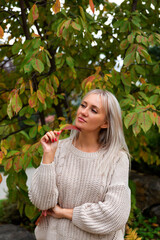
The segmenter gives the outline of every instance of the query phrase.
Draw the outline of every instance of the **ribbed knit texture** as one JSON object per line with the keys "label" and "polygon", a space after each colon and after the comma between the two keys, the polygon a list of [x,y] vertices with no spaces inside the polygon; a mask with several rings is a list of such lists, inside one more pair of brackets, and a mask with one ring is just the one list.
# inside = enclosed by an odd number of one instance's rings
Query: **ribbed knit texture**
{"label": "ribbed knit texture", "polygon": [[100,151],[92,153],[82,152],[73,146],[71,137],[60,141],[59,143],[54,160],[52,164],[41,164],[36,170],[34,174],[29,192],[30,199],[36,207],[42,210],[46,210],[58,204],[63,208],[73,208],[73,214],[72,221],[65,219],[57,219],[50,216],[45,217],[36,228],[35,232],[37,240],[112,240],[124,240],[124,230],[130,211],[130,190],[128,187],[128,183],[129,161],[125,153],[121,153],[114,160],[113,164],[109,164],[109,160],[107,158],[109,169],[105,176],[101,176],[97,166],[102,157],[105,158],[105,154]]}

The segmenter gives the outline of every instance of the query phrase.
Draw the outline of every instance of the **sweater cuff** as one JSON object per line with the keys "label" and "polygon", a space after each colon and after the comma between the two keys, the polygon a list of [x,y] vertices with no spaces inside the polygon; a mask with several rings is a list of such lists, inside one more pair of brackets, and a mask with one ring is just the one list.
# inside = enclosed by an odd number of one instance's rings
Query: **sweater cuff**
{"label": "sweater cuff", "polygon": [[[83,221],[81,221],[80,216],[81,216],[82,206],[77,206],[79,207],[75,207],[73,210],[72,222],[73,224],[81,229],[84,229],[85,226],[83,226]],[[89,203],[84,204],[83,206],[84,208],[88,206],[88,205],[92,205]],[[87,206],[84,207],[85,204]]]}

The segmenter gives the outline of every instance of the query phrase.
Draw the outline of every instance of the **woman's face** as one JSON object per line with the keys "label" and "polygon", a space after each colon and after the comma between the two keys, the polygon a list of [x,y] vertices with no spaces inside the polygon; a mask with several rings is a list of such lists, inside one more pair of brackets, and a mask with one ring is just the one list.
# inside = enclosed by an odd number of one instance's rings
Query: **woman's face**
{"label": "woman's face", "polygon": [[77,111],[75,122],[75,125],[82,131],[88,131],[90,132],[95,131],[99,132],[101,128],[107,128],[108,124],[107,126],[106,120],[105,111],[103,107],[101,98],[99,95],[95,94],[90,94],[89,96],[85,97],[81,103]]}

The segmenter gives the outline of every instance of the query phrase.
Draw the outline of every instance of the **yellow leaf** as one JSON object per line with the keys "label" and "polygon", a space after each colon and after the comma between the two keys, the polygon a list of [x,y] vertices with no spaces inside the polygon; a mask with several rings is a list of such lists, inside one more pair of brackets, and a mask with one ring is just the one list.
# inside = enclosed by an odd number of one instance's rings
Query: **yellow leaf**
{"label": "yellow leaf", "polygon": [[33,81],[29,80],[30,90],[31,96],[33,93],[33,89],[32,82]]}
{"label": "yellow leaf", "polygon": [[112,77],[112,75],[110,74],[105,74],[109,77]]}
{"label": "yellow leaf", "polygon": [[60,12],[60,1],[58,0],[56,0],[55,4],[52,6],[52,8],[55,14],[59,12]]}
{"label": "yellow leaf", "polygon": [[40,131],[42,127],[42,126],[39,125],[38,128],[38,132],[40,132]]}
{"label": "yellow leaf", "polygon": [[7,154],[7,150],[2,146],[1,145],[1,149],[5,156]]}
{"label": "yellow leaf", "polygon": [[0,38],[3,38],[4,34],[3,28],[0,26]]}
{"label": "yellow leaf", "polygon": [[40,50],[43,51],[44,49],[44,47],[40,46]]}

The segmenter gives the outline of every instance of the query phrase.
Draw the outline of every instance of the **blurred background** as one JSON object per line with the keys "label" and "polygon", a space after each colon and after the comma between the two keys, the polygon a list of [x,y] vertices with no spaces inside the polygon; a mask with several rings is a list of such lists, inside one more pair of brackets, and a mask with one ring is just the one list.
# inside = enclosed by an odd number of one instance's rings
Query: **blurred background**
{"label": "blurred background", "polygon": [[[35,226],[35,222],[40,213],[30,202],[28,196],[28,190],[33,172],[39,166],[42,156],[42,148],[39,141],[42,136],[48,131],[59,128],[66,124],[74,122],[75,112],[84,94],[91,89],[97,88],[109,90],[116,96],[121,105],[125,136],[131,155],[130,187],[132,192],[132,210],[126,228],[126,239],[136,239],[149,240],[160,239],[160,154],[159,150],[160,134],[160,100],[159,96],[160,68],[160,2],[156,0],[127,0],[123,1],[91,0],[72,0],[68,1],[38,0],[21,0],[17,1],[9,0],[1,0],[0,5],[0,141],[0,239],[5,239],[6,235],[12,232],[12,238],[21,239],[26,235],[26,239],[34,239],[33,233]],[[69,137],[69,131],[63,131],[62,138]]]}

